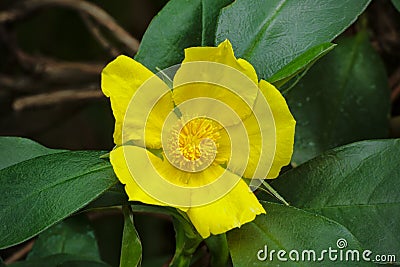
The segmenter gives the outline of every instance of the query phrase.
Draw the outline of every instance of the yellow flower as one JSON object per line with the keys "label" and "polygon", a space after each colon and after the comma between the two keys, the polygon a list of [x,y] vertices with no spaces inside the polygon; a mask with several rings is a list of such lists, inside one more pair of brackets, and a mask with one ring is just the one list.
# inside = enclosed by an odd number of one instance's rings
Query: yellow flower
{"label": "yellow flower", "polygon": [[[102,89],[105,95],[110,97],[113,113],[116,121],[114,135],[115,148],[110,152],[110,160],[116,175],[124,185],[130,200],[156,205],[175,207],[185,212],[201,236],[205,238],[212,234],[220,234],[251,221],[259,214],[265,211],[243,178],[254,178],[261,179],[277,177],[281,168],[290,162],[293,146],[295,122],[282,95],[275,87],[263,80],[259,81],[256,72],[249,62],[235,58],[231,44],[227,39],[217,47],[193,47],[185,50],[185,59],[180,67],[166,70],[158,77],[137,61],[125,56],[120,56],[105,67],[102,73]],[[174,76],[172,91],[164,81],[167,76]]]}

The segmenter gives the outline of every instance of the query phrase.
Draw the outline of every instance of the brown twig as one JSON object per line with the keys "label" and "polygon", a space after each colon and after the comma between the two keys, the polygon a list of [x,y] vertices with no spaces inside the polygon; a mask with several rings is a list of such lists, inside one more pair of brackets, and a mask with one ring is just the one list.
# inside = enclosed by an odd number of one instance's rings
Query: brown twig
{"label": "brown twig", "polygon": [[400,67],[398,67],[391,75],[389,78],[389,85],[391,89],[392,87],[391,97],[391,101],[392,103],[396,101],[400,94]]}
{"label": "brown twig", "polygon": [[34,240],[31,240],[31,241],[24,245],[21,249],[17,251],[4,261],[5,264],[10,264],[17,261],[18,260],[22,258],[32,249],[34,242]]}
{"label": "brown twig", "polygon": [[111,16],[102,9],[96,5],[82,0],[28,0],[30,1],[25,1],[16,9],[0,12],[0,24],[3,23],[12,22],[23,18],[34,11],[44,8],[55,6],[69,8],[89,15],[101,25],[108,29],[128,50],[129,52],[133,54],[137,52],[139,45],[139,41],[134,38],[127,32],[123,28],[119,26]]}
{"label": "brown twig", "polygon": [[96,99],[104,97],[103,93],[99,90],[94,90],[92,89],[88,90],[82,89],[76,90],[75,88],[70,90],[63,90],[35,95],[22,97],[14,101],[13,106],[14,110],[19,111],[30,108],[35,107],[39,107],[53,105],[73,101],[79,100],[83,100]]}
{"label": "brown twig", "polygon": [[391,137],[394,138],[399,138],[400,136],[400,116],[395,116],[397,117],[392,117],[390,121],[390,127]]}
{"label": "brown twig", "polygon": [[34,75],[25,75],[21,74],[13,76],[10,75],[0,74],[0,89],[2,89],[24,93],[25,92],[37,92],[49,87],[55,87],[51,85],[74,84],[93,83],[98,81],[102,67],[102,64],[79,62],[68,62],[56,61],[52,59],[39,57],[31,57],[31,60],[20,60],[23,66]]}
{"label": "brown twig", "polygon": [[[47,82],[59,84],[66,83],[74,83],[91,82],[98,79],[100,73],[105,63],[75,62],[71,62],[56,60],[48,57],[40,56],[33,56],[26,53],[18,47],[15,35],[8,31],[0,23],[0,37],[6,45],[11,53],[22,68],[35,76],[26,78],[23,80],[36,80],[31,85],[27,84],[28,85],[28,89],[35,86],[39,80],[43,79]],[[10,84],[10,81],[3,79],[0,84],[0,85],[6,83]],[[18,86],[23,92],[26,88],[22,88]],[[12,88],[16,86],[6,86]]]}
{"label": "brown twig", "polygon": [[37,84],[30,77],[22,76],[18,76],[14,77],[6,75],[0,74],[0,90],[8,89],[13,91],[22,92],[28,92],[32,91],[37,88],[36,86]]}
{"label": "brown twig", "polygon": [[390,75],[389,80],[389,84],[390,88],[392,88],[398,84],[400,84],[400,67],[399,67]]}
{"label": "brown twig", "polygon": [[59,83],[69,82],[67,83],[90,81],[97,79],[101,71],[105,64],[94,63],[80,62],[74,62],[58,61],[50,58],[39,56],[32,56],[26,53],[21,50],[15,49],[18,60],[21,65],[26,69],[30,71],[35,73],[36,76],[40,76],[44,77],[47,81]]}
{"label": "brown twig", "polygon": [[111,45],[111,44],[102,34],[100,29],[91,19],[88,15],[82,12],[81,11],[80,15],[84,23],[89,31],[93,36],[100,44],[110,55],[114,57],[118,56],[121,52]]}
{"label": "brown twig", "polygon": [[392,90],[391,97],[391,101],[392,103],[395,102],[400,95],[400,84],[398,84],[397,87],[396,87]]}

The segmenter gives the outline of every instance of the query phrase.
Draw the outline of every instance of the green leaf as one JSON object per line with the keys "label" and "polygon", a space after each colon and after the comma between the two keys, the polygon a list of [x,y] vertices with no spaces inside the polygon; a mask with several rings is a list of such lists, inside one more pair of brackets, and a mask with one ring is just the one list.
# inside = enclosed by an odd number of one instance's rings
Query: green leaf
{"label": "green leaf", "polygon": [[209,250],[210,256],[210,266],[215,267],[227,266],[227,264],[229,257],[229,251],[227,241],[226,234],[220,234],[218,235],[212,235],[206,239],[205,238],[205,242]]}
{"label": "green leaf", "polygon": [[400,12],[400,0],[392,0],[393,5],[394,5],[399,12]]}
{"label": "green leaf", "polygon": [[108,189],[117,183],[117,179],[109,162],[99,158],[105,151],[74,151],[41,156],[21,162],[0,171],[0,194],[2,198],[0,205],[0,248],[5,248],[22,242],[39,233],[77,211],[99,196]]}
{"label": "green leaf", "polygon": [[175,231],[176,241],[176,247],[174,256],[170,264],[171,267],[189,267],[192,260],[192,257],[200,243],[204,240],[201,237],[190,222],[178,216],[172,217]]}
{"label": "green leaf", "polygon": [[103,208],[126,205],[129,203],[127,194],[126,193],[124,189],[124,185],[120,184],[122,183],[117,183],[117,184],[109,189],[100,196],[93,201],[84,208],[85,210],[89,210]]}
{"label": "green leaf", "polygon": [[223,9],[219,17],[216,36],[216,44],[228,38],[232,43],[236,56],[246,59],[254,66],[260,78],[268,79],[307,50],[320,44],[330,42],[354,22],[371,1],[367,0],[304,0],[300,1],[296,0],[238,0]]}
{"label": "green leaf", "polygon": [[142,248],[140,240],[137,232],[134,225],[133,220],[129,206],[123,206],[124,222],[124,226],[122,244],[121,248],[120,267],[127,267],[140,266],[142,255]]}
{"label": "green leaf", "polygon": [[315,64],[293,89],[286,96],[290,108],[297,122],[296,129],[294,154],[292,160],[293,164],[298,165],[314,157],[331,148],[361,140],[387,137],[389,133],[389,123],[390,101],[388,82],[383,63],[368,41],[366,33],[360,32],[357,36],[342,39],[334,50]]}
{"label": "green leaf", "polygon": [[38,259],[57,254],[68,254],[80,256],[87,258],[87,259],[100,260],[100,257],[97,243],[94,232],[87,219],[86,216],[82,215],[69,218],[51,227],[42,233],[35,242],[33,247],[27,258],[29,260]]}
{"label": "green leaf", "polygon": [[[344,239],[348,242],[346,249],[356,250],[360,251],[360,259],[362,254],[362,250],[359,243],[351,233],[343,226],[331,220],[319,215],[314,214],[292,207],[265,202],[262,202],[267,214],[257,216],[255,220],[244,225],[239,229],[232,230],[227,234],[229,246],[234,266],[347,266],[371,266],[367,262],[345,261],[340,261],[340,257],[338,251],[331,256],[337,255],[338,259],[335,261],[331,261],[327,252],[321,256],[322,251],[331,249],[338,250],[337,244],[337,240]],[[303,250],[315,250],[315,261],[307,260],[309,255],[305,252],[304,255],[305,260],[302,260]],[[280,249],[286,251],[285,257],[288,261],[282,261],[277,258],[277,254]],[[292,250],[299,251],[299,261],[293,261],[295,256],[294,251],[291,258],[289,257]],[[274,254],[270,257],[271,250],[275,250]],[[309,254],[312,260],[313,254]]]}
{"label": "green leaf", "polygon": [[217,24],[219,15],[222,8],[232,3],[235,0],[202,0],[202,39],[201,46],[213,46],[215,41]]}
{"label": "green leaf", "polygon": [[18,262],[8,265],[11,267],[109,267],[111,266],[103,262],[86,259],[83,257],[74,255],[64,254],[58,254],[38,259],[34,259],[25,261]]}
{"label": "green leaf", "polygon": [[400,230],[400,196],[399,192],[400,184],[400,139],[392,140],[363,141],[334,149],[292,170],[285,173],[279,178],[273,182],[273,186],[288,202],[297,207],[321,214],[340,223],[352,232],[365,248],[369,249],[375,253],[386,254],[397,254],[397,262],[400,258],[400,240],[398,234]]}
{"label": "green leaf", "polygon": [[299,56],[268,79],[269,82],[274,84],[278,88],[280,87],[293,77],[298,74],[310,65],[311,65],[320,58],[327,54],[327,53],[333,49],[337,45],[330,43],[323,43],[323,44],[315,46]]}
{"label": "green leaf", "polygon": [[163,69],[178,64],[183,60],[185,48],[196,46],[200,46],[213,45],[214,43],[217,18],[221,8],[232,2],[232,0],[170,0],[155,18],[151,22],[143,37],[139,50],[134,58],[156,73],[156,68]]}
{"label": "green leaf", "polygon": [[0,137],[0,170],[23,161],[40,156],[45,155],[63,152],[66,150],[62,150],[50,149],[45,147],[31,140],[23,138],[17,137]]}
{"label": "green leaf", "polygon": [[150,205],[144,205],[136,204],[130,206],[133,212],[164,214],[165,215],[171,216],[174,225],[176,241],[175,252],[174,256],[170,264],[171,267],[182,267],[189,266],[191,262],[192,257],[198,246],[203,240],[192,224],[188,218],[186,214],[174,208],[170,207],[165,207]]}

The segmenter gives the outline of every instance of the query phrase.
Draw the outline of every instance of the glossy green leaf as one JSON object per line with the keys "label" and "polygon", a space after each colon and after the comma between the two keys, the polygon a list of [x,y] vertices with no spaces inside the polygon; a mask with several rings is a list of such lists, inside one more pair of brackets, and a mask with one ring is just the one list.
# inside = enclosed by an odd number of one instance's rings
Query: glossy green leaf
{"label": "glossy green leaf", "polygon": [[36,239],[33,247],[27,258],[29,260],[37,259],[58,254],[68,254],[80,256],[87,258],[87,259],[100,260],[100,257],[96,238],[93,230],[89,223],[88,219],[83,215],[81,216],[75,216],[67,219],[51,227],[39,235],[38,239]]}
{"label": "glossy green leaf", "polygon": [[27,160],[0,170],[0,194],[2,198],[0,205],[0,248],[5,248],[22,242],[37,234],[70,215],[86,205],[118,182],[109,162],[99,158],[105,151],[76,151],[74,152],[66,152],[42,156]]}
{"label": "glossy green leaf", "polygon": [[219,15],[222,8],[232,3],[235,0],[202,0],[202,31],[201,46],[213,46],[215,41],[217,24]]}
{"label": "glossy green leaf", "polygon": [[124,185],[118,182],[117,184],[109,189],[100,196],[85,207],[85,210],[88,210],[101,208],[105,208],[117,206],[127,205],[129,202],[128,197],[124,189]]}
{"label": "glossy green leaf", "polygon": [[109,267],[111,266],[101,261],[97,261],[91,260],[80,256],[65,254],[58,254],[52,255],[47,257],[18,262],[8,265],[11,267]]}
{"label": "glossy green leaf", "polygon": [[400,139],[389,140],[363,141],[334,149],[284,174],[272,183],[273,187],[290,203],[295,206],[304,209],[326,216],[340,223],[352,232],[365,248],[369,249],[375,253],[386,254],[397,254],[397,262],[400,258],[400,239],[398,234],[400,230],[400,196],[399,192],[400,184]]}
{"label": "glossy green leaf", "polygon": [[384,66],[380,58],[371,46],[365,33],[361,32],[357,36],[342,39],[334,50],[316,63],[292,90],[286,96],[290,108],[297,122],[296,129],[294,154],[292,160],[296,166],[314,157],[331,148],[361,140],[387,137],[389,133],[389,123],[390,101],[388,84]]}
{"label": "glossy green leaf", "polygon": [[174,208],[170,207],[164,207],[149,205],[132,205],[131,207],[133,212],[140,212],[153,213],[164,214],[172,217],[172,219],[175,231],[176,242],[175,253],[173,258],[170,263],[170,267],[182,267],[189,266],[191,262],[193,254],[194,254],[197,248],[202,241],[203,240],[194,227],[190,222],[186,214]]}
{"label": "glossy green leaf", "polygon": [[173,222],[175,231],[176,243],[176,247],[174,256],[170,263],[170,267],[189,267],[191,262],[192,262],[192,258],[199,245],[203,240],[188,219],[173,217]]}
{"label": "glossy green leaf", "polygon": [[[262,202],[267,214],[257,216],[255,220],[244,225],[239,229],[232,230],[227,234],[229,246],[234,266],[348,266],[371,266],[368,262],[358,261],[345,261],[345,257],[340,260],[340,253],[336,242],[340,239],[346,240],[348,246],[343,251],[345,256],[346,249],[356,250],[360,251],[360,259],[363,250],[359,243],[351,233],[343,226],[325,217],[287,206],[265,202]],[[337,251],[332,253],[332,259],[336,254],[337,260],[330,260],[329,253],[322,254],[322,250],[328,250],[330,248]],[[279,250],[285,250],[287,255],[279,255],[288,261],[280,260],[277,255]],[[299,254],[298,260],[294,261],[296,258],[295,251],[290,257],[291,250],[296,250]],[[315,250],[315,259],[314,254],[305,252],[304,251]]]}
{"label": "glossy green leaf", "polygon": [[134,225],[132,215],[129,207],[124,205],[123,209],[124,219],[124,226],[122,242],[121,251],[120,263],[119,267],[129,267],[140,266],[142,255],[142,248],[140,240],[137,232]]}
{"label": "glossy green leaf", "polygon": [[15,137],[0,137],[0,170],[20,162],[33,158],[44,155],[58,153],[66,151],[62,150],[50,149],[45,147],[31,140],[25,138]]}
{"label": "glossy green leaf", "polygon": [[316,61],[325,55],[335,47],[335,44],[329,43],[323,43],[323,44],[315,46],[299,56],[268,79],[269,82],[274,84],[278,88],[284,84],[290,79]]}
{"label": "glossy green leaf", "polygon": [[219,17],[216,36],[216,44],[228,38],[232,43],[236,56],[246,59],[254,66],[260,78],[267,79],[312,47],[331,41],[353,23],[371,1],[367,0],[304,0],[300,1],[296,0],[238,0],[223,9]]}
{"label": "glossy green leaf", "polygon": [[400,0],[392,0],[393,5],[394,5],[399,12],[400,12]]}
{"label": "glossy green leaf", "polygon": [[209,251],[210,255],[210,266],[227,266],[227,264],[229,257],[229,250],[227,242],[226,234],[224,233],[225,234],[213,235],[212,235],[206,239],[205,238],[205,242]]}
{"label": "glossy green leaf", "polygon": [[150,24],[142,39],[140,47],[135,59],[143,64],[155,73],[157,68],[162,69],[178,64],[183,60],[185,48],[196,46],[214,45],[215,33],[217,18],[221,8],[232,2],[232,0],[170,0]]}

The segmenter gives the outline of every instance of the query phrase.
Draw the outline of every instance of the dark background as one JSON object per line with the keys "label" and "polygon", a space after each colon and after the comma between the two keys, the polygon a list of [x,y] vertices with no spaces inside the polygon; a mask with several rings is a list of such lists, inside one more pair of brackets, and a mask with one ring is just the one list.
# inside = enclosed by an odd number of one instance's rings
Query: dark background
{"label": "dark background", "polygon": [[[54,103],[48,104],[40,98],[31,105],[15,108],[18,103],[23,103],[27,96],[37,95],[62,90],[80,90],[95,89],[100,90],[100,71],[107,63],[113,59],[114,55],[104,48],[88,29],[77,11],[63,7],[50,5],[30,13],[22,19],[6,23],[0,25],[0,136],[21,136],[30,138],[48,147],[79,150],[84,149],[112,149],[113,119],[108,100],[100,95],[83,99],[59,99]],[[167,1],[157,0],[121,0],[117,1],[99,0],[93,2],[110,14],[120,26],[140,40],[152,18]],[[132,52],[120,45],[107,30],[101,27],[102,35],[108,39],[117,52],[133,56]],[[19,1],[2,1],[0,3],[0,10],[9,10],[18,6]],[[63,68],[67,68],[69,62],[79,62],[87,65],[88,71],[83,71],[80,67],[70,69],[63,74]]]}
{"label": "dark background", "polygon": [[[104,27],[99,27],[104,38],[108,40],[114,51],[102,46],[93,35],[83,20],[80,13],[75,10],[55,5],[50,5],[29,13],[21,19],[0,24],[0,136],[20,136],[32,139],[48,147],[76,150],[110,150],[114,147],[112,140],[114,121],[108,99],[100,93],[100,73],[102,68],[118,54],[124,54],[134,57],[132,50],[124,46]],[[174,233],[169,218],[137,214],[134,219],[142,240],[144,260],[144,266],[160,266],[171,258],[174,248]],[[151,20],[167,1],[159,0],[121,0],[115,1],[99,0],[90,1],[103,9],[114,18],[117,23],[139,41]],[[113,209],[108,211],[89,214],[99,245],[102,258],[114,266],[118,266],[123,223],[123,215]],[[13,0],[8,1],[0,0],[0,14],[19,8],[22,2]],[[67,97],[56,97],[59,90],[72,92],[83,91],[97,92],[86,98],[80,99],[70,93]],[[4,260],[24,249],[29,241],[15,247],[0,251],[0,255]]]}

